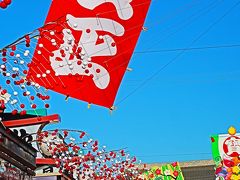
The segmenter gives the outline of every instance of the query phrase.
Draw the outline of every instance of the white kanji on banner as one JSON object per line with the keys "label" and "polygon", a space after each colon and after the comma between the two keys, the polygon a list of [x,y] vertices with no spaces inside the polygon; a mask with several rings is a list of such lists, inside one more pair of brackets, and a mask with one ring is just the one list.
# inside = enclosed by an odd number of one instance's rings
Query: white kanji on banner
{"label": "white kanji on banner", "polygon": [[99,0],[78,0],[78,3],[82,6],[88,9],[92,10],[96,8],[98,6],[105,3],[112,3],[115,7],[119,17],[124,20],[130,19],[132,17],[133,13],[133,9],[130,3],[132,0]]}
{"label": "white kanji on banner", "polygon": [[86,101],[90,103],[101,105],[110,108],[112,107],[119,87],[132,55],[141,31],[151,0],[68,0],[68,3],[64,0],[53,0],[44,28],[41,29],[41,37],[38,42],[37,48],[34,55],[32,64],[40,64],[50,73],[47,77],[37,66],[32,65],[28,74],[28,78],[47,88],[66,95],[72,97]]}
{"label": "white kanji on banner", "polygon": [[[73,75],[77,74],[82,75],[88,75],[92,74],[94,83],[97,87],[101,89],[105,89],[109,85],[110,79],[110,75],[108,71],[102,66],[96,63],[92,63],[92,68],[87,72],[85,67],[88,63],[93,57],[104,56],[113,56],[117,54],[117,49],[116,44],[113,37],[109,35],[98,36],[97,31],[103,31],[111,34],[115,36],[123,36],[125,31],[124,27],[116,21],[110,19],[102,18],[78,18],[68,14],[66,17],[68,24],[73,30],[82,32],[77,48],[81,48],[81,55],[83,62],[83,66],[79,66],[77,63],[77,59],[75,56],[72,60],[70,57],[73,52],[74,42],[75,44],[75,38],[72,33],[70,29],[64,29],[63,32],[64,35],[63,40],[64,42],[59,49],[53,52],[54,56],[50,58],[51,65],[57,76],[58,75],[69,75],[70,73]],[[104,3],[109,2],[113,3],[117,10],[118,14],[121,19],[129,19],[133,14],[133,10],[131,6],[128,1],[120,1],[120,3],[116,0],[111,0],[107,1],[101,0],[95,0],[91,1],[87,0],[78,0],[78,3],[82,6],[89,9],[93,9],[98,6]],[[67,54],[64,61],[59,61],[56,59],[61,57],[61,49],[72,52]],[[96,43],[99,38],[103,40],[103,43],[97,45]]]}

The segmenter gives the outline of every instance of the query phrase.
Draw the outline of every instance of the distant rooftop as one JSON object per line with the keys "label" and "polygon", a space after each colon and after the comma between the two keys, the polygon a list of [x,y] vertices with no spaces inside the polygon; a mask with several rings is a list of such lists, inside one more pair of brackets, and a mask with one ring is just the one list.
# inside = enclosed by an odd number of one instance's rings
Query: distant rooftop
{"label": "distant rooftop", "polygon": [[[214,168],[215,164],[214,164],[213,160],[199,160],[197,161],[193,161],[181,162],[179,163],[185,180],[212,180],[216,178],[215,176],[215,172]],[[160,166],[168,164],[169,163],[155,163],[151,164],[147,164],[147,168],[149,168],[153,166]]]}
{"label": "distant rooftop", "polygon": [[[214,161],[212,160],[196,160],[198,161],[193,161],[179,162],[181,168],[189,167],[193,167],[208,166],[214,166]],[[153,163],[151,164],[146,164],[147,168],[155,166],[160,166],[168,164],[169,163]]]}
{"label": "distant rooftop", "polygon": [[184,162],[180,162],[180,167],[183,167],[181,168],[185,167],[189,167],[204,166],[214,166],[215,165],[213,160],[199,160],[197,161],[192,161]]}

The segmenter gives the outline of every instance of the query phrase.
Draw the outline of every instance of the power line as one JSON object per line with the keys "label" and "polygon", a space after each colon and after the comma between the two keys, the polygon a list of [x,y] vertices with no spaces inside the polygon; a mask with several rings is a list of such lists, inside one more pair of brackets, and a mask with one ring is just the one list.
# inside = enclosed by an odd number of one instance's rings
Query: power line
{"label": "power line", "polygon": [[[158,32],[160,33],[167,32],[168,34],[156,42],[152,43],[151,41],[151,45],[148,46],[147,50],[149,50],[153,48],[154,46],[158,45],[164,41],[162,40],[165,40],[179,32],[198,20],[198,19],[212,11],[220,5],[223,1],[221,0],[217,1],[215,0],[206,7],[202,8],[196,13],[193,14],[187,18],[187,21],[183,21],[183,23],[181,23],[179,27],[177,24],[176,28],[177,27],[176,31],[171,31],[175,25],[171,26],[167,28],[162,32]],[[153,37],[149,39],[155,39],[154,35]]]}
{"label": "power line", "polygon": [[185,51],[201,50],[211,49],[215,49],[230,48],[236,48],[240,47],[240,44],[233,44],[229,45],[223,45],[209,46],[197,47],[187,48],[183,48],[167,49],[154,50],[138,51],[133,54],[146,54],[155,53],[170,52]]}
{"label": "power line", "polygon": [[159,154],[145,155],[140,155],[136,157],[172,157],[176,156],[174,157],[179,156],[186,156],[201,155],[213,155],[210,153],[204,152],[206,153],[189,153],[179,154],[181,153],[177,154]]}
{"label": "power line", "polygon": [[[173,58],[159,69],[153,74],[142,82],[139,86],[134,89],[126,96],[119,101],[116,105],[118,105],[125,101],[128,98],[135,93],[150,81],[171,64],[178,60],[178,58],[182,56],[186,51],[187,50],[182,50]],[[183,49],[188,49],[195,43],[199,40],[205,35],[217,24],[223,20],[226,16],[232,12],[232,10],[236,8],[240,3],[240,1],[238,1],[229,9],[221,16],[215,21],[204,31],[191,42],[190,45]]]}

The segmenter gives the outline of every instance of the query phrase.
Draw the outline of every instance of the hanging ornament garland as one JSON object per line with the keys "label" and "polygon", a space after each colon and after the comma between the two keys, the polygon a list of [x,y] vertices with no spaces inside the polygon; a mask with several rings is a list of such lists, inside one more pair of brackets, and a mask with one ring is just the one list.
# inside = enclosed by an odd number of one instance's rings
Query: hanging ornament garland
{"label": "hanging ornament garland", "polygon": [[[26,109],[49,108],[50,106],[48,101],[50,97],[47,93],[47,89],[66,88],[66,85],[62,79],[63,77],[56,73],[56,69],[65,68],[68,73],[69,69],[72,73],[76,64],[85,71],[88,72],[92,65],[89,59],[84,58],[84,50],[76,47],[76,43],[71,34],[71,31],[62,31],[62,28],[66,26],[66,19],[60,18],[55,21],[49,23],[42,27],[37,29],[32,32],[25,35],[9,45],[1,49],[0,50],[0,72],[3,76],[5,84],[1,84],[0,91],[1,96],[5,101],[6,108],[12,110],[12,114],[16,114],[20,113],[22,115],[26,114]],[[50,54],[50,57],[55,57],[54,53],[51,53],[53,49],[60,49],[58,56],[54,59],[59,65],[53,68],[51,63],[48,58],[44,54]],[[84,75],[76,74],[78,82],[82,81]],[[68,38],[63,40],[64,35],[69,34]],[[7,98],[3,96],[8,93]],[[71,77],[71,73],[66,76]]]}
{"label": "hanging ornament garland", "polygon": [[[47,61],[44,56],[40,56],[42,51],[47,51],[43,44],[38,45],[39,47],[35,50],[37,42],[42,39],[47,39],[50,44],[56,47],[59,43],[54,40],[54,32],[50,30],[54,25],[55,30],[58,26],[61,26],[61,21],[59,20],[56,22],[52,22],[47,25],[36,30],[20,38],[11,44],[1,49],[0,50],[0,66],[1,82],[0,91],[0,98],[4,100],[5,105],[7,109],[11,109],[13,115],[20,113],[22,115],[26,115],[26,109],[47,108],[51,107],[47,101],[51,98],[47,93],[47,89],[55,85],[51,83],[45,78],[48,77],[56,80],[51,74],[51,70],[42,65],[42,61]],[[45,88],[41,87],[38,83],[34,83],[36,78],[40,78]],[[34,66],[38,69],[38,73],[33,72],[29,72],[29,68]],[[40,57],[34,57],[34,54],[38,54]],[[32,59],[35,59],[34,63],[33,64]]]}
{"label": "hanging ornament garland", "polygon": [[53,158],[55,161],[55,165],[59,170],[60,173],[64,173],[69,175],[76,179],[78,178],[85,179],[97,179],[101,180],[106,179],[110,179],[114,180],[119,179],[123,180],[128,178],[133,179],[141,179],[140,176],[142,171],[138,169],[140,161],[137,161],[136,157],[131,157],[124,149],[108,151],[106,146],[100,146],[99,141],[91,139],[86,132],[75,130],[69,130],[65,129],[61,130],[57,129],[58,130],[51,130],[42,132],[37,134],[37,139],[33,140],[38,142],[40,151],[43,155],[48,158]]}
{"label": "hanging ornament garland", "polygon": [[1,0],[0,3],[0,8],[5,9],[12,3],[12,0]]}

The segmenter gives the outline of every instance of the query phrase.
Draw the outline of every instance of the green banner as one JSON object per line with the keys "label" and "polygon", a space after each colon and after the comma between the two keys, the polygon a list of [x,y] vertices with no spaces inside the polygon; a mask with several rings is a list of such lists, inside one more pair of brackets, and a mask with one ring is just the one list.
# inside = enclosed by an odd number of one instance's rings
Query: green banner
{"label": "green banner", "polygon": [[145,171],[144,174],[144,179],[149,180],[184,180],[184,178],[180,167],[178,162],[175,162],[175,163],[164,165],[159,167],[157,166],[153,167],[150,169]]}
{"label": "green banner", "polygon": [[27,113],[29,115],[43,116],[47,116],[47,110],[45,109],[38,109],[34,110],[28,110]]}

